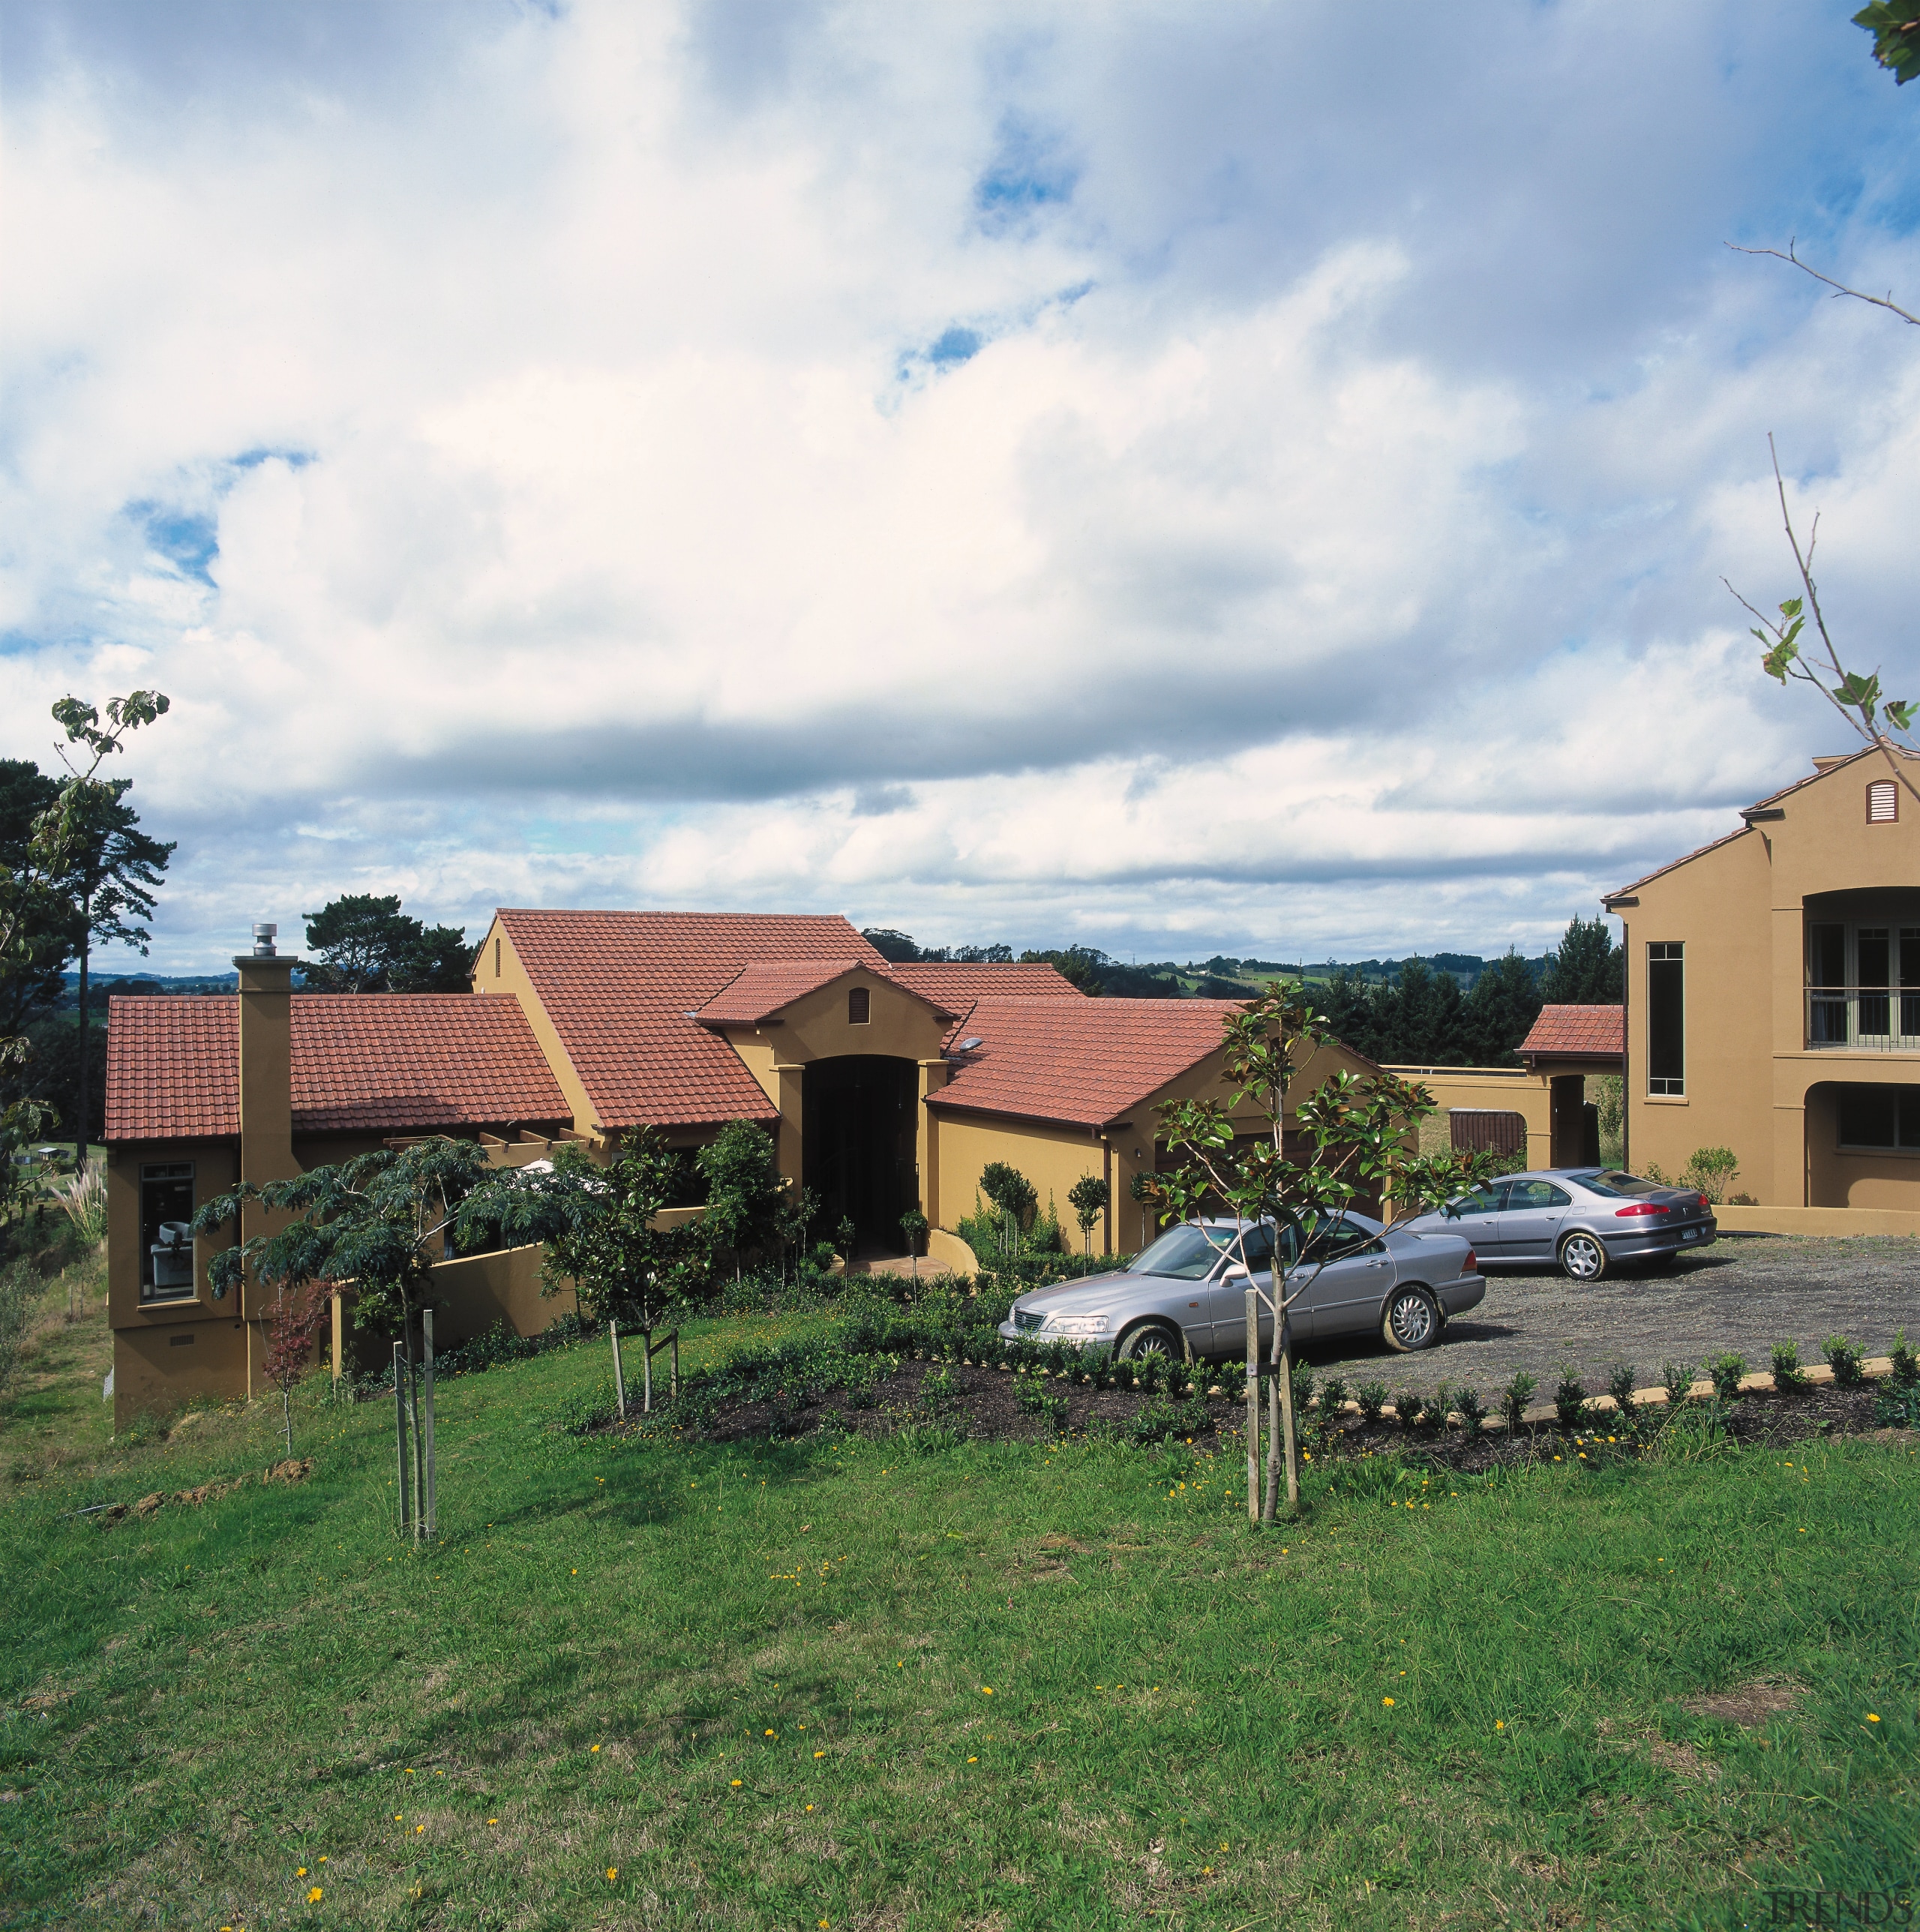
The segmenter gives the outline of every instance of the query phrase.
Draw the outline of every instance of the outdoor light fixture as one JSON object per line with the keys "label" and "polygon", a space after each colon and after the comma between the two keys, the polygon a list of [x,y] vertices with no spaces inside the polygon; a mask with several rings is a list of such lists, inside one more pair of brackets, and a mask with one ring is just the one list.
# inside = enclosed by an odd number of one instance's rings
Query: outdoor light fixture
{"label": "outdoor light fixture", "polygon": [[957,1050],[963,1052],[970,1051],[981,1046],[984,1042],[982,1036],[974,1036],[960,1040]]}
{"label": "outdoor light fixture", "polygon": [[277,924],[273,922],[255,922],[252,928],[254,943],[253,957],[270,959],[277,956],[275,943],[278,929]]}

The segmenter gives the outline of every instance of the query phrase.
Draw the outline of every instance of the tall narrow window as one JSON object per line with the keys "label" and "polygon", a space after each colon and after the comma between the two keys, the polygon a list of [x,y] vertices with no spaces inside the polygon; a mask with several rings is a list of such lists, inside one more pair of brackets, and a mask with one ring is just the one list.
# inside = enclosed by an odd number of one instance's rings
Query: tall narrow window
{"label": "tall narrow window", "polygon": [[1867,820],[1868,824],[1896,822],[1898,812],[1898,787],[1892,779],[1881,779],[1869,783],[1866,791]]}
{"label": "tall narrow window", "polygon": [[140,1170],[140,1298],[142,1301],[192,1298],[195,1294],[194,1243],[188,1231],[194,1210],[194,1164],[188,1162],[144,1165]]}
{"label": "tall narrow window", "polygon": [[863,1025],[869,1024],[869,990],[863,987],[856,987],[850,990],[848,998],[848,1019],[850,1024]]}
{"label": "tall narrow window", "polygon": [[493,976],[496,980],[501,976],[502,958],[502,940],[496,936],[494,943]]}
{"label": "tall narrow window", "polygon": [[1857,1034],[1861,1041],[1871,1042],[1883,1042],[1890,1033],[1891,937],[1888,928],[1863,926],[1857,929],[1856,938],[1858,972]]}
{"label": "tall narrow window", "polygon": [[1683,942],[1653,942],[1648,948],[1648,1090],[1650,1094],[1682,1095],[1684,1092],[1684,973]]}
{"label": "tall narrow window", "polygon": [[1814,1045],[1844,1044],[1848,1036],[1848,977],[1846,967],[1846,928],[1838,922],[1812,922],[1808,927],[1808,983],[1809,989],[1809,1042]]}

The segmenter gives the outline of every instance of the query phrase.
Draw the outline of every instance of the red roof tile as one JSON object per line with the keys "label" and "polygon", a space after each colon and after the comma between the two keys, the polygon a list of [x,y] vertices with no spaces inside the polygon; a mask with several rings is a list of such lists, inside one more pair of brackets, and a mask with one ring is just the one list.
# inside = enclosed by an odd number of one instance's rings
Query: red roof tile
{"label": "red roof tile", "polygon": [[884,974],[886,963],[844,919],[834,916],[502,909],[498,916],[592,1102],[598,1124],[611,1128],[716,1125],[740,1118],[770,1122],[777,1111],[726,1040],[689,1016],[711,1002],[751,964],[865,964]]}
{"label": "red roof tile", "polygon": [[886,969],[898,983],[952,1012],[963,1014],[976,1000],[987,998],[1086,997],[1050,964],[920,962],[896,964]]}
{"label": "red roof tile", "polygon": [[1523,1055],[1624,1057],[1624,1007],[1618,1005],[1545,1005],[1519,1050]]}
{"label": "red roof tile", "polygon": [[955,1056],[958,1065],[947,1085],[928,1097],[929,1106],[1098,1126],[1112,1121],[1222,1046],[1223,1019],[1239,1003],[1218,1000],[1059,998],[981,998],[965,1020],[965,1036],[980,1036],[980,1047]]}
{"label": "red roof tile", "polygon": [[[346,1131],[396,1133],[499,1125],[566,1123],[572,1114],[517,1000],[496,995],[294,995],[290,1009],[292,1124],[296,1134]],[[238,1000],[232,997],[132,997],[110,1000],[105,1133],[106,1142],[236,1136],[239,1131]]]}

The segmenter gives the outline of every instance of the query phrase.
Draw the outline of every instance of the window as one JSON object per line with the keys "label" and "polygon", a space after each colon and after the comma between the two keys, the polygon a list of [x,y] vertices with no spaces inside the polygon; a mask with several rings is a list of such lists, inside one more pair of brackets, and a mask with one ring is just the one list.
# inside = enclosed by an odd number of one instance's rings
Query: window
{"label": "window", "polygon": [[1807,1038],[1809,1046],[1910,1049],[1920,1041],[1920,926],[1810,921],[1807,929]]}
{"label": "window", "polygon": [[502,968],[502,940],[496,936],[494,942],[493,976],[496,980],[500,977]]}
{"label": "window", "polygon": [[194,1210],[194,1163],[185,1162],[142,1165],[140,1172],[141,1300],[148,1301],[194,1298],[195,1294],[194,1244],[187,1230]]}
{"label": "window", "polygon": [[1920,1087],[1879,1085],[1845,1087],[1838,1089],[1838,1144],[1842,1149],[1876,1151],[1920,1151]]}
{"label": "window", "polygon": [[868,989],[864,987],[856,987],[850,990],[848,998],[848,1021],[850,1024],[865,1025],[869,1023],[870,995]]}
{"label": "window", "polygon": [[1511,1210],[1540,1210],[1563,1208],[1570,1204],[1571,1196],[1549,1181],[1537,1180],[1514,1183],[1506,1204]]}
{"label": "window", "polygon": [[1648,1025],[1648,1090],[1650,1094],[1681,1095],[1684,1093],[1684,944],[1679,942],[1653,942],[1648,945],[1647,983]]}
{"label": "window", "polygon": [[1882,779],[1869,783],[1866,790],[1866,817],[1868,824],[1897,822],[1898,813],[1898,785],[1892,779]]}

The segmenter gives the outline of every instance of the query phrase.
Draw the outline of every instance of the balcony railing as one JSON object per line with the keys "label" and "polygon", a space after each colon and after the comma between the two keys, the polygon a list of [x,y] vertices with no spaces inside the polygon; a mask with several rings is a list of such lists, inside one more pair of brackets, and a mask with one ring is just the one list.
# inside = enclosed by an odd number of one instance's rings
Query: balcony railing
{"label": "balcony railing", "polygon": [[1920,1052],[1920,987],[1832,986],[1806,988],[1806,1040],[1808,1048]]}

